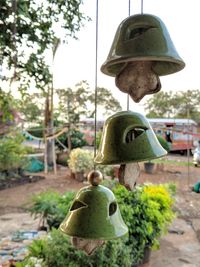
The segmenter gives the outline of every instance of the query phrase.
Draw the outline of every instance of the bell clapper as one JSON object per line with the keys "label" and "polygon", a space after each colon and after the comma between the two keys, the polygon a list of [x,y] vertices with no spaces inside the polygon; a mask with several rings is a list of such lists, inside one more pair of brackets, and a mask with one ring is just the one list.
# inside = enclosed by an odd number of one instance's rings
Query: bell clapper
{"label": "bell clapper", "polygon": [[105,242],[104,240],[99,240],[85,239],[77,237],[72,237],[71,240],[72,245],[76,248],[82,250],[89,256],[93,254],[96,249],[101,247]]}
{"label": "bell clapper", "polygon": [[138,162],[134,162],[134,163],[121,164],[119,170],[118,177],[120,184],[124,185],[129,191],[133,191],[135,186],[136,186],[136,182],[138,178],[140,175],[140,168]]}
{"label": "bell clapper", "polygon": [[146,95],[149,94],[153,94],[161,90],[161,85],[159,77],[152,69],[152,64],[154,64],[150,61],[134,61],[136,62],[131,62],[127,64],[123,70],[116,76],[115,81],[116,85],[121,91],[129,94],[133,100],[137,103]]}

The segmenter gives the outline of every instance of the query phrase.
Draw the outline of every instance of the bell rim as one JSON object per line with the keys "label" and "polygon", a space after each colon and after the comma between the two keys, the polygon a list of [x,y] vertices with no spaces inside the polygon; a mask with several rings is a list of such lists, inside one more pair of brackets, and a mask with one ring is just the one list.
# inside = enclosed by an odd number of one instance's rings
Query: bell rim
{"label": "bell rim", "polygon": [[[109,160],[111,161],[105,160],[100,161],[100,159],[98,160],[98,153],[95,159],[94,158],[94,162],[98,165],[113,165],[124,164],[138,162],[143,162],[150,161],[154,159],[160,158],[165,156],[169,153],[163,148],[164,152],[163,150],[164,153],[160,155],[150,158],[145,158],[134,160],[132,159],[124,161],[125,162],[118,160],[120,161]],[[100,155],[99,157],[100,158]]]}
{"label": "bell rim", "polygon": [[117,72],[112,72],[108,71],[108,67],[118,64],[123,63],[125,64],[130,62],[133,61],[133,62],[138,61],[153,61],[158,62],[171,63],[175,64],[178,68],[177,67],[176,71],[167,72],[163,74],[156,73],[160,76],[161,76],[172,74],[181,71],[185,66],[186,65],[184,61],[180,58],[174,59],[173,57],[169,56],[162,56],[158,58],[157,56],[148,56],[148,58],[146,57],[130,57],[126,56],[126,57],[119,56],[118,58],[111,59],[107,59],[102,65],[100,69],[102,73],[103,73],[109,76],[115,77],[122,71],[125,66],[123,66],[116,71]]}
{"label": "bell rim", "polygon": [[59,228],[60,231],[65,234],[71,237],[75,237],[84,239],[93,240],[107,240],[116,239],[124,236],[128,234],[128,227],[126,225],[123,227],[121,227],[121,232],[117,234],[117,233],[114,235],[106,236],[108,237],[102,236],[100,235],[96,237],[92,236],[91,237],[87,235],[86,236],[82,235],[76,236],[78,235],[74,235],[68,231],[64,230],[62,227],[63,223],[62,225],[62,222]]}

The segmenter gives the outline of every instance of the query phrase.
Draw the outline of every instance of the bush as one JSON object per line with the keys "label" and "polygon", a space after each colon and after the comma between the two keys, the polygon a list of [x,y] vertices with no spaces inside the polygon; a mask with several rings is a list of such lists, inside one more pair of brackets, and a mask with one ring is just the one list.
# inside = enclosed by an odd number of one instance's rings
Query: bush
{"label": "bush", "polygon": [[58,267],[113,267],[124,266],[129,267],[131,266],[130,255],[131,252],[129,248],[125,246],[125,243],[123,239],[119,239],[108,241],[100,248],[93,254],[89,257],[83,252],[75,248],[71,245],[69,237],[65,235],[58,230],[54,229],[51,233],[49,237],[42,241],[41,245],[41,241],[35,240],[29,248],[29,256],[25,261],[27,265],[24,263],[18,266],[29,266],[29,261],[33,261],[33,258],[39,259],[42,263],[41,267],[51,267],[49,266]]}
{"label": "bush", "polygon": [[[175,216],[173,210],[174,196],[176,189],[174,184],[162,184],[158,185],[148,184],[136,187],[135,191],[129,191],[124,187],[118,184],[113,190],[117,200],[123,219],[129,230],[129,236],[122,238],[108,241],[103,247],[98,249],[92,256],[88,257],[81,251],[75,249],[69,242],[69,237],[56,230],[52,231],[49,238],[45,241],[46,245],[42,246],[43,250],[41,248],[41,244],[33,244],[39,246],[37,254],[31,252],[29,257],[42,258],[43,263],[42,267],[47,267],[51,266],[58,267],[64,267],[68,266],[75,267],[104,267],[131,266],[131,263],[139,263],[143,257],[145,247],[158,247],[159,244],[158,239],[161,235],[165,234],[169,225]],[[44,196],[48,193],[41,193],[42,197],[38,197],[33,206],[32,212],[38,215],[45,215],[49,226],[56,225],[57,228],[65,217],[71,205],[71,202],[74,197],[74,193],[66,193],[62,197],[55,193]],[[48,222],[55,222],[51,224]]]}
{"label": "bush", "polygon": [[23,136],[19,133],[15,133],[15,135],[11,134],[4,136],[0,139],[0,171],[5,171],[16,170],[20,168],[22,168],[28,163],[28,159],[25,159],[26,149],[22,144],[24,140]]}
{"label": "bush", "polygon": [[75,195],[75,193],[71,192],[67,192],[63,195],[58,194],[60,193],[54,192],[49,191],[47,192],[43,192],[39,194],[34,196],[32,199],[32,203],[28,210],[30,211],[32,215],[36,218],[40,218],[40,227],[44,227],[48,226],[51,230],[52,227],[57,228],[58,228],[60,224],[64,219],[71,205],[73,199]]}
{"label": "bush", "polygon": [[165,185],[152,185],[147,185],[136,187],[135,191],[128,192],[123,186],[119,186],[113,190],[119,204],[122,216],[129,230],[129,239],[127,243],[132,249],[133,262],[137,263],[142,259],[145,246],[154,247],[159,245],[158,239],[162,234],[166,233],[168,225],[171,223],[175,215],[172,209],[173,203],[174,202],[169,190],[168,189],[169,187]]}
{"label": "bush", "polygon": [[[68,147],[68,135],[70,134],[71,143],[71,147],[72,149],[85,146],[86,144],[87,146],[87,141],[85,140],[84,135],[83,133],[76,129],[72,129],[72,131],[71,129],[69,134],[69,132],[65,133],[58,137],[58,140],[67,147]],[[57,141],[56,144],[60,149],[64,149],[63,148]]]}
{"label": "bush", "polygon": [[94,165],[93,160],[93,152],[86,150],[78,148],[72,150],[69,156],[68,165],[72,172],[75,173],[80,172],[87,173],[87,172],[92,170]]}

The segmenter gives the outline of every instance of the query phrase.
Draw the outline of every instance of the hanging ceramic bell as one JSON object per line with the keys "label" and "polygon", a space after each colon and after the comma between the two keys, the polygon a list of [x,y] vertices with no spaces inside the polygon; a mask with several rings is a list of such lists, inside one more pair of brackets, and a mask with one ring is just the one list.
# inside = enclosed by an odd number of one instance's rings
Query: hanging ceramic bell
{"label": "hanging ceramic bell", "polygon": [[146,118],[142,114],[130,111],[123,111],[114,114],[107,119],[104,125],[102,136],[100,144],[97,155],[95,158],[95,163],[104,165],[109,164],[124,164],[132,162],[136,162],[145,161],[161,157],[167,154],[167,153],[160,144],[150,124]]}
{"label": "hanging ceramic bell", "polygon": [[152,94],[158,92],[161,88],[161,84],[159,78],[159,76],[171,74],[179,71],[184,68],[185,64],[178,54],[168,32],[168,31],[161,19],[155,16],[148,14],[137,14],[129,17],[122,21],[118,28],[112,45],[106,61],[101,68],[102,72],[110,76],[116,77],[116,85],[120,90],[129,94],[135,102],[139,102],[145,94]]}
{"label": "hanging ceramic bell", "polygon": [[138,178],[140,174],[140,168],[138,162],[145,161],[161,157],[167,154],[167,153],[160,144],[151,127],[149,123],[146,118],[142,115],[138,113],[129,111],[123,111],[115,114],[108,118],[105,123],[99,149],[96,157],[95,158],[95,163],[100,164],[120,164],[118,176],[120,184],[124,185],[128,190],[133,190],[136,184]]}
{"label": "hanging ceramic bell", "polygon": [[83,188],[78,192],[67,216],[63,222],[60,226],[61,231],[70,236],[72,236],[72,242],[76,247],[85,251],[89,255],[98,247],[104,243],[104,240],[114,239],[125,235],[128,231],[127,227],[124,223],[120,213],[119,208],[114,195],[111,190],[99,184],[101,181],[102,174],[98,171],[93,171],[88,175],[88,179],[91,185]]}

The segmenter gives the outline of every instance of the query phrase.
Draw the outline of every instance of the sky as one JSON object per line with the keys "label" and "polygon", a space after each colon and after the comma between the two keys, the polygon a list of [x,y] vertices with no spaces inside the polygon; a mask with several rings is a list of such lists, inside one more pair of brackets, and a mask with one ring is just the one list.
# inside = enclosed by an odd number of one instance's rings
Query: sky
{"label": "sky", "polygon": [[[143,0],[143,13],[155,15],[159,17],[164,23],[167,28],[173,42],[180,57],[182,58],[186,65],[184,69],[174,74],[160,77],[163,91],[178,91],[191,89],[200,89],[200,29],[199,0]],[[85,25],[79,33],[77,33],[78,40],[69,39],[68,44],[62,44],[58,50],[55,58],[54,67],[54,79],[55,87],[65,88],[73,86],[82,80],[88,80],[90,87],[95,89],[95,84],[96,28],[96,0],[83,0],[84,4],[82,9],[85,14],[91,17],[92,21],[84,23]],[[100,72],[100,67],[105,61],[107,57],[115,35],[118,26],[123,20],[129,16],[129,0],[99,0],[98,25],[97,75],[97,83],[98,87],[104,87],[111,90],[114,97],[120,101],[123,110],[127,109],[127,95],[121,92],[115,85],[115,78],[108,76]],[[145,114],[144,105],[149,96],[146,96],[138,103],[133,102],[130,98],[130,110]],[[130,15],[141,14],[141,0],[132,0],[130,3]],[[97,112],[97,117],[102,115]]]}

